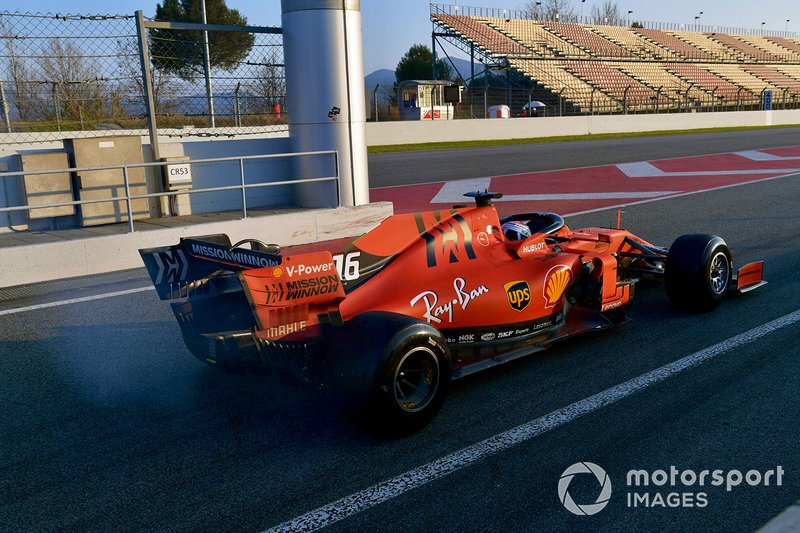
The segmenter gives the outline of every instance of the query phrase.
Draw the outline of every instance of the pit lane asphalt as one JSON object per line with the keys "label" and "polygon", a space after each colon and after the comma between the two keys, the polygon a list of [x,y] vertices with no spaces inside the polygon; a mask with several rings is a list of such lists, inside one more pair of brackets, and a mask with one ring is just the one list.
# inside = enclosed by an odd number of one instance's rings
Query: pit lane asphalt
{"label": "pit lane asphalt", "polygon": [[[262,530],[550,412],[800,308],[800,283],[796,274],[800,243],[800,177],[792,177],[628,207],[624,225],[654,242],[667,244],[680,233],[711,232],[725,236],[738,263],[765,258],[768,285],[748,296],[731,299],[711,314],[686,315],[672,311],[660,287],[640,289],[629,311],[630,321],[615,329],[567,341],[546,352],[456,382],[440,415],[423,433],[403,440],[385,440],[355,427],[308,390],[293,388],[275,377],[228,375],[200,365],[185,351],[170,309],[150,291],[0,317],[0,529],[12,531],[53,530]],[[331,526],[330,531],[721,530],[752,531],[795,501],[800,493],[798,442],[800,435],[798,325],[793,325],[728,353],[608,407]],[[625,475],[629,469],[668,469],[671,464],[681,469],[766,469],[784,466],[783,487],[707,488],[709,506],[702,509],[627,509]],[[558,502],[557,483],[564,469],[578,461],[591,461],[606,469],[615,487],[608,507],[593,517],[575,517]],[[108,279],[91,278],[85,288],[27,297],[24,305],[89,294]],[[576,478],[569,490],[577,500],[593,500],[599,490],[595,481]],[[567,219],[571,227],[608,223],[616,214],[600,212]],[[127,274],[118,290],[136,286],[135,276]]]}

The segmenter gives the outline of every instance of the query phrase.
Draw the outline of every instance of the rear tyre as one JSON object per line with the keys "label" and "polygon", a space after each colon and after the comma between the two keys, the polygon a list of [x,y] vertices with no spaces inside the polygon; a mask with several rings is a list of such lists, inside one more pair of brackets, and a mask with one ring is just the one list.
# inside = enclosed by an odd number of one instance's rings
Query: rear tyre
{"label": "rear tyre", "polygon": [[420,430],[432,420],[441,408],[449,390],[451,375],[451,360],[446,341],[437,329],[415,318],[388,313],[377,312],[360,315],[348,321],[334,337],[327,357],[326,385],[335,396],[344,401],[350,411],[362,422],[379,431],[395,435],[406,435]]}
{"label": "rear tyre", "polygon": [[712,310],[721,302],[731,284],[733,268],[730,251],[723,239],[715,235],[697,234],[680,236],[669,249],[665,269],[665,287],[670,300],[678,309],[695,312],[703,312]]}

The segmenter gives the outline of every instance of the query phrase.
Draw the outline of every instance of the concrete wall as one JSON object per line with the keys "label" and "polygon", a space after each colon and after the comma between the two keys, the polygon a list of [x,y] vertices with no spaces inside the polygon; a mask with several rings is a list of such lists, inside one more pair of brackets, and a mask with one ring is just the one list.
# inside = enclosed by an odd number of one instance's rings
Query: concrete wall
{"label": "concrete wall", "polygon": [[[166,142],[161,141],[159,146],[162,158],[188,156],[191,160],[282,153],[290,152],[288,135],[281,137],[232,139],[218,140],[196,139]],[[241,193],[237,191],[223,191],[218,193],[183,195],[178,197],[178,214],[183,215],[241,209]],[[227,162],[197,164],[191,166],[193,177],[193,188],[205,188],[238,185],[240,181],[239,163],[235,161]],[[245,177],[248,184],[290,180],[292,171],[290,159],[265,159],[245,162]],[[287,185],[278,187],[251,189],[247,191],[248,208],[292,205],[293,200],[291,190]]]}
{"label": "concrete wall", "polygon": [[108,236],[69,240],[36,245],[6,247],[2,249],[2,270],[0,274],[0,288],[57,279],[96,274],[144,266],[137,249],[177,244],[181,237],[222,233],[228,234],[232,242],[247,238],[256,238],[267,243],[278,243],[284,246],[357,236],[373,228],[392,213],[392,203],[382,202],[362,206],[312,210],[273,215],[266,217],[192,225]]}
{"label": "concrete wall", "polygon": [[754,111],[732,112],[631,115],[606,115],[559,117],[534,117],[530,118],[423,121],[381,122],[367,124],[367,141],[369,146],[438,142],[496,139],[537,138],[573,135],[693,129],[744,126],[764,126],[786,124],[800,124],[800,110],[781,111]]}
{"label": "concrete wall", "polygon": [[[172,140],[168,137],[160,141],[161,157],[188,156],[192,159],[204,159],[290,152],[288,134],[281,133],[234,139],[210,139],[198,137],[190,137]],[[178,196],[178,215],[233,210],[241,208],[241,193],[237,191]],[[200,164],[192,166],[193,188],[203,188],[236,185],[240,183],[239,164],[234,162]],[[288,159],[253,160],[245,163],[245,175],[248,184],[281,181],[291,179],[291,165]],[[65,145],[60,141],[55,142],[0,145],[0,172],[23,170],[16,167],[16,154],[47,152],[63,150]],[[36,230],[48,230],[57,227],[68,227],[72,221],[47,219],[31,221],[21,212],[7,213],[0,213],[0,233],[13,231]],[[289,186],[251,189],[247,192],[248,208],[288,206],[292,204],[292,192]],[[0,177],[0,206],[7,207],[23,205],[18,177]],[[142,137],[144,161],[153,161],[148,137]],[[331,162],[329,175],[334,175],[333,166]],[[154,179],[150,176],[149,183],[155,183]]]}

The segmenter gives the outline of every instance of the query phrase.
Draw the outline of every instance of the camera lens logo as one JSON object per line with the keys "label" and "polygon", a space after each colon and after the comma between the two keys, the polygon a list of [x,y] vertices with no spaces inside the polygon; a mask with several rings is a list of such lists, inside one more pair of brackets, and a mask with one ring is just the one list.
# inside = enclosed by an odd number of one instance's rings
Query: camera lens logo
{"label": "camera lens logo", "polygon": [[[558,494],[561,502],[567,510],[576,515],[586,516],[593,515],[604,509],[610,499],[612,488],[610,480],[604,469],[594,463],[588,462],[581,462],[569,466],[563,473],[559,481],[558,488]],[[572,498],[568,491],[569,486],[575,476],[581,474],[593,474],[602,487],[599,495],[594,503],[586,504],[577,504]]]}

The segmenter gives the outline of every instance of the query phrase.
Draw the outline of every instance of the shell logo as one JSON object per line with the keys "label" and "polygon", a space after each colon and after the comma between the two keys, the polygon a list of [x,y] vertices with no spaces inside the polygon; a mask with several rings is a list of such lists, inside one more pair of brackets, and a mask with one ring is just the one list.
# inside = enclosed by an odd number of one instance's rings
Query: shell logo
{"label": "shell logo", "polygon": [[549,270],[545,277],[543,288],[543,296],[546,302],[545,308],[555,306],[561,299],[569,284],[572,279],[572,271],[567,265],[557,265]]}
{"label": "shell logo", "polygon": [[272,273],[273,278],[277,279],[282,277],[283,273],[283,268],[279,266],[277,266],[273,268]]}

